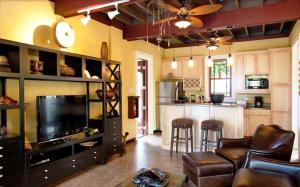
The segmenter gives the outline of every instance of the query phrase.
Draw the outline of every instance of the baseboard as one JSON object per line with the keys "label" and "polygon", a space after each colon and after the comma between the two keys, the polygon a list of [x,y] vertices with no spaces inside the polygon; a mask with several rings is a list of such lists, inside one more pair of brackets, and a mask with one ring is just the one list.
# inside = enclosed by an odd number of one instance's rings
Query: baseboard
{"label": "baseboard", "polygon": [[129,139],[125,142],[127,143],[131,143],[136,141],[136,140],[135,136],[134,138]]}

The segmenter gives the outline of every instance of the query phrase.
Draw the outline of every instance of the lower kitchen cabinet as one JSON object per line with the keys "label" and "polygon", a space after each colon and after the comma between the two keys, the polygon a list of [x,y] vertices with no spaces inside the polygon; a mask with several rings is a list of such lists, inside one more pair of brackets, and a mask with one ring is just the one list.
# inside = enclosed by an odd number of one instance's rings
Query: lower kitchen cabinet
{"label": "lower kitchen cabinet", "polygon": [[271,123],[274,124],[281,126],[283,129],[287,130],[291,130],[291,113],[289,112],[280,112],[272,111],[271,118]]}
{"label": "lower kitchen cabinet", "polygon": [[244,116],[244,135],[247,136],[252,136],[255,132],[257,127],[262,124],[266,125],[270,125],[271,123],[271,114],[270,110],[260,109],[245,109]]}

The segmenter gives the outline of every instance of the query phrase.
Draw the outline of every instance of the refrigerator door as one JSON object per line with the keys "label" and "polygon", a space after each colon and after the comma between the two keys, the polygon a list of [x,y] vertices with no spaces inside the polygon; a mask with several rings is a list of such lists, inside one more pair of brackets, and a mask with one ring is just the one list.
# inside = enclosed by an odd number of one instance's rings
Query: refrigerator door
{"label": "refrigerator door", "polygon": [[161,98],[175,98],[176,86],[176,82],[159,82],[159,93],[158,97]]}
{"label": "refrigerator door", "polygon": [[174,98],[166,97],[159,97],[158,99],[158,103],[172,103],[173,102],[175,98],[173,97]]}

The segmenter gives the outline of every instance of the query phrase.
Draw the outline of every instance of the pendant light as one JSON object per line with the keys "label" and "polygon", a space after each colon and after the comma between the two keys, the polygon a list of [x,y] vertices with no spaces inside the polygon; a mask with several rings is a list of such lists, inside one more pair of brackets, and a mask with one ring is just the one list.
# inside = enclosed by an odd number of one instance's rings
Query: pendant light
{"label": "pendant light", "polygon": [[191,50],[190,58],[188,62],[188,66],[189,68],[193,68],[194,66],[194,61],[192,55],[192,46],[191,48],[190,52]]}
{"label": "pendant light", "polygon": [[227,66],[232,66],[234,63],[231,52],[231,47],[229,44],[229,54],[227,60]]}
{"label": "pendant light", "polygon": [[173,59],[171,63],[171,69],[177,69],[177,63],[175,59],[175,49],[173,49]]}
{"label": "pendant light", "polygon": [[210,50],[209,49],[209,54],[208,59],[206,63],[207,68],[208,67],[212,67],[214,63],[210,54]]}

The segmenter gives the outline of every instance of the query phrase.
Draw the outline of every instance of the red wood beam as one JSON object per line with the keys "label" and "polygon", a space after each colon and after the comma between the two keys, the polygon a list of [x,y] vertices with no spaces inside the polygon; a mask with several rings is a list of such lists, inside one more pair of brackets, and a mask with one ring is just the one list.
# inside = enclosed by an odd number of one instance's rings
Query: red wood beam
{"label": "red wood beam", "polygon": [[[81,9],[85,9],[86,8],[104,4],[108,3],[115,2],[115,0],[52,0],[55,4],[55,13],[64,17],[69,17],[73,16],[78,15],[77,11]],[[134,4],[138,2],[145,1],[143,0],[130,0],[130,1],[126,3],[122,3],[122,7],[123,6],[131,4]],[[91,12],[97,12],[107,10],[113,8],[113,6],[109,6],[111,7],[107,7],[100,9],[94,10]]]}
{"label": "red wood beam", "polygon": [[[256,7],[245,9],[241,9],[238,11],[231,11],[212,14],[201,17],[205,25],[202,28],[190,27],[186,29],[180,29],[172,24],[171,29],[172,33],[176,35],[182,35],[192,33],[204,32],[212,28],[218,30],[227,28],[229,26],[236,28],[252,26],[266,24],[275,23],[285,21],[296,20],[300,18],[300,0],[287,0],[282,2],[274,4]],[[159,35],[159,25],[154,25],[154,26],[150,23],[148,23],[148,30],[146,24],[142,24],[133,26],[129,26],[125,28],[123,34],[124,39],[130,40],[141,39],[147,37],[153,38]]]}

